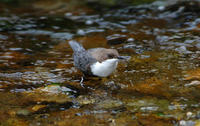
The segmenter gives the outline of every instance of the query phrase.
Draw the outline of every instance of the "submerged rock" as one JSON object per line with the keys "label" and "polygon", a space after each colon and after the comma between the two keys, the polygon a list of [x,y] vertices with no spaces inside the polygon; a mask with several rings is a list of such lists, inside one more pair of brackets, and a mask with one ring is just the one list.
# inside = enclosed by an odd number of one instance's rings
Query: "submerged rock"
{"label": "submerged rock", "polygon": [[185,80],[200,80],[200,68],[198,68],[193,70],[187,71],[187,72],[185,76]]}
{"label": "submerged rock", "polygon": [[172,95],[168,92],[169,88],[167,85],[157,78],[155,77],[151,77],[153,78],[148,79],[143,82],[133,85],[135,86],[129,87],[128,86],[127,90],[133,90],[137,91],[141,93],[154,95],[158,96],[162,96],[169,97]]}
{"label": "submerged rock", "polygon": [[168,107],[170,103],[167,100],[163,99],[159,99],[152,97],[143,97],[145,98],[142,98],[138,99],[140,98],[134,99],[128,99],[124,101],[127,107],[127,109],[133,112],[139,112],[137,111],[146,112],[151,112],[153,111],[158,112],[156,111],[164,112],[168,110]]}
{"label": "submerged rock", "polygon": [[113,35],[107,36],[106,40],[107,38],[107,43],[110,45],[116,45],[124,43],[126,40],[127,42],[127,36],[126,35],[114,34]]}
{"label": "submerged rock", "polygon": [[117,108],[122,106],[123,104],[120,100],[110,99],[106,99],[98,103],[98,105],[96,106],[99,110],[100,108],[103,109],[112,109]]}
{"label": "submerged rock", "polygon": [[88,96],[84,96],[80,95],[77,99],[78,103],[81,105],[88,105],[93,104],[98,101],[96,100],[98,99],[93,98],[95,97]]}
{"label": "submerged rock", "polygon": [[48,105],[36,105],[34,106],[30,109],[34,112],[39,111],[41,109],[46,107]]}
{"label": "submerged rock", "polygon": [[26,109],[21,109],[16,112],[17,115],[26,116],[32,113],[28,110]]}
{"label": "submerged rock", "polygon": [[72,102],[73,98],[77,95],[78,92],[77,91],[63,86],[55,85],[50,85],[46,87],[41,87],[36,89],[32,91],[23,92],[26,97],[31,97],[29,98],[33,100],[31,101],[40,102],[50,102],[61,103]]}

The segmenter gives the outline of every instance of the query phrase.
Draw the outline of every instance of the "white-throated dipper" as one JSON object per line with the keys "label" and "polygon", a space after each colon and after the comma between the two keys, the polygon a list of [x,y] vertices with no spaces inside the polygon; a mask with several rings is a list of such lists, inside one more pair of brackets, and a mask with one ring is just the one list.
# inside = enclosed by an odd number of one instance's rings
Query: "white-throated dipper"
{"label": "white-throated dipper", "polygon": [[75,67],[77,68],[85,74],[83,75],[90,76],[106,77],[108,76],[116,69],[119,59],[123,59],[123,57],[119,56],[118,50],[114,49],[98,48],[94,48],[86,50],[84,48],[81,44],[75,41],[70,41],[69,44],[73,50],[74,51],[73,55],[74,63]]}

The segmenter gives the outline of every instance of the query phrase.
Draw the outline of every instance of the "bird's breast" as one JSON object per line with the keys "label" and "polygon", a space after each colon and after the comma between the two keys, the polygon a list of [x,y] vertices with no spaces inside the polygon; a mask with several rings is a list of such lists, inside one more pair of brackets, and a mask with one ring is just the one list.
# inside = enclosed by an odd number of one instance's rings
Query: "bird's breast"
{"label": "bird's breast", "polygon": [[118,59],[108,59],[102,62],[97,62],[91,65],[91,71],[93,75],[101,77],[106,77],[110,75],[116,68],[118,63]]}

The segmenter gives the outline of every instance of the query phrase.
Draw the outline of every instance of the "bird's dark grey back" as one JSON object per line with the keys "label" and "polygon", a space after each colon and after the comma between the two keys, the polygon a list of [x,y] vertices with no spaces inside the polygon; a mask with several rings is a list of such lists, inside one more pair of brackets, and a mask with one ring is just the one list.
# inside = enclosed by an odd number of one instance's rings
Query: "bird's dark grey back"
{"label": "bird's dark grey back", "polygon": [[82,45],[74,41],[70,41],[69,43],[74,52],[73,56],[74,60],[74,63],[75,67],[76,67],[82,71],[85,75],[90,75],[92,74],[90,69],[90,65],[94,63],[95,61],[96,63],[96,59],[93,58],[90,53],[89,53],[84,49]]}

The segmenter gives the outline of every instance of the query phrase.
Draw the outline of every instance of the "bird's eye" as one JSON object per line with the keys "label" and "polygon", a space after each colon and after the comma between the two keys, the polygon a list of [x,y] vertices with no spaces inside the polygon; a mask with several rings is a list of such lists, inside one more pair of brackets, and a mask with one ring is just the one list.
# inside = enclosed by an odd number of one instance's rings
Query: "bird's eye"
{"label": "bird's eye", "polygon": [[112,54],[108,54],[108,58],[114,58],[114,55]]}

